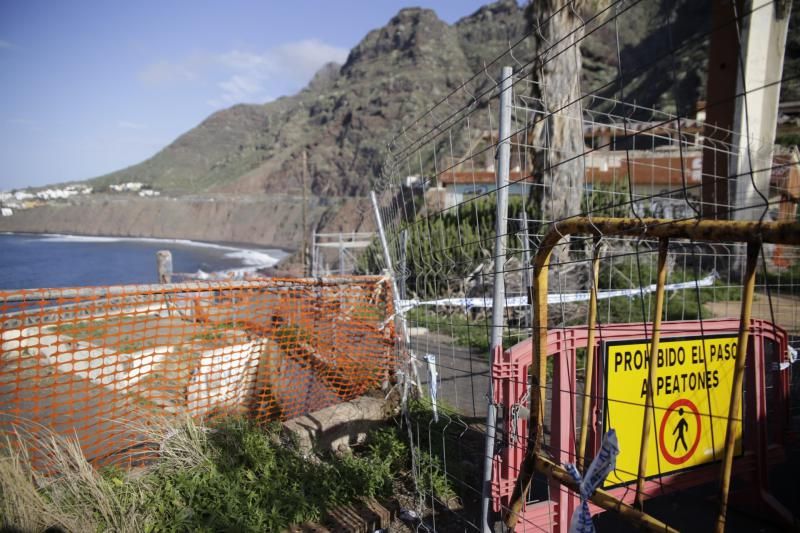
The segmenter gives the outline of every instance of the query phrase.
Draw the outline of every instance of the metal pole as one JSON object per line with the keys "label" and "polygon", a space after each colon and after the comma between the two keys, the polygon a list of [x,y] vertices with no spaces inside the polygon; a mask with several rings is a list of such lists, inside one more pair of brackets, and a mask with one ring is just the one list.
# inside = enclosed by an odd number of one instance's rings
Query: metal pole
{"label": "metal pole", "polygon": [[599,281],[599,268],[600,256],[599,252],[600,238],[595,236],[593,245],[592,276],[588,314],[588,335],[586,353],[584,379],[584,392],[581,417],[580,438],[577,453],[577,466],[580,471],[585,473],[584,462],[588,455],[586,450],[590,423],[590,413],[592,405],[594,374],[594,351],[597,323],[597,292]]}
{"label": "metal pole", "polygon": [[338,237],[339,243],[339,264],[338,268],[339,270],[339,274],[342,275],[344,274],[344,268],[343,249],[343,245],[342,234],[340,233]]}
{"label": "metal pole", "polygon": [[[531,258],[530,243],[528,229],[528,220],[525,205],[523,205],[521,214],[522,232],[523,268],[523,282],[522,286],[528,291],[532,283],[531,268]],[[532,319],[532,311],[533,309],[532,302],[529,302],[526,327],[530,327]]]}
{"label": "metal pole", "polygon": [[305,276],[309,275],[308,255],[307,257],[308,249],[307,218],[307,194],[306,189],[307,167],[307,151],[304,149],[302,156],[302,208],[301,212],[302,218],[302,247],[301,254],[303,269],[303,275]]}
{"label": "metal pole", "polygon": [[659,239],[659,247],[657,281],[654,310],[652,335],[648,367],[648,373],[642,431],[641,436],[636,495],[634,505],[638,509],[643,509],[644,489],[649,448],[651,425],[651,419],[654,415],[654,383],[656,379],[657,354],[660,341],[660,333],[664,301],[664,288],[666,280],[666,268],[669,240],[666,236]]}
{"label": "metal pole", "polygon": [[720,486],[720,504],[715,531],[721,533],[725,531],[733,459],[737,430],[742,423],[740,416],[740,410],[743,380],[747,355],[751,315],[759,254],[761,247],[759,242],[749,241],[747,245],[747,257],[746,270],[742,296],[742,303],[735,364],[729,407]]}
{"label": "metal pole", "polygon": [[317,236],[316,227],[312,230],[311,249],[311,277],[316,276],[317,272],[317,245],[316,247],[317,240]]}
{"label": "metal pole", "polygon": [[408,229],[404,229],[401,233],[400,238],[401,242],[400,249],[399,271],[400,275],[399,290],[399,296],[402,300],[406,298],[406,291],[407,263]]}
{"label": "metal pole", "polygon": [[[510,151],[512,67],[503,67],[501,78],[499,131],[497,155],[495,246],[494,255],[494,278],[490,357],[494,355],[498,349],[502,350],[502,343],[505,309],[504,267],[506,256],[506,243],[508,207],[508,182],[510,167]],[[489,522],[489,506],[491,498],[491,483],[496,431],[496,408],[494,400],[492,365],[490,361],[489,370],[489,382],[483,479],[481,518],[482,528],[485,533],[491,533],[492,528]]]}
{"label": "metal pole", "polygon": [[[410,337],[406,321],[405,312],[401,305],[401,300],[391,257],[388,246],[376,195],[374,191],[371,191],[371,198],[384,257],[385,265],[390,275],[395,311],[400,320],[400,328],[402,332],[404,344],[410,351]],[[421,385],[417,371],[416,364],[412,357],[411,367],[418,390],[421,391]]]}

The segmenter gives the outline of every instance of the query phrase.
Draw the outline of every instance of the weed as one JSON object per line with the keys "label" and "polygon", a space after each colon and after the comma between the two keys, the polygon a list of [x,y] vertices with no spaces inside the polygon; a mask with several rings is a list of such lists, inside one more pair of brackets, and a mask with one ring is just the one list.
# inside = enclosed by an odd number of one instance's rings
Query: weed
{"label": "weed", "polygon": [[[310,462],[281,442],[278,425],[262,427],[245,418],[227,417],[212,427],[199,426],[188,420],[179,423],[167,419],[129,424],[131,428],[145,433],[158,448],[158,457],[135,476],[112,466],[96,472],[86,460],[76,442],[47,432],[22,434],[18,444],[8,441],[5,454],[0,461],[0,509],[3,513],[1,525],[39,532],[53,526],[68,531],[282,531],[294,524],[319,520],[330,507],[351,502],[361,496],[387,496],[391,494],[393,478],[407,464],[408,449],[393,429],[379,430],[371,434],[360,453],[339,458],[327,456],[325,462]],[[37,473],[27,452],[28,446],[38,449],[47,460],[46,471],[60,473],[53,479]]]}

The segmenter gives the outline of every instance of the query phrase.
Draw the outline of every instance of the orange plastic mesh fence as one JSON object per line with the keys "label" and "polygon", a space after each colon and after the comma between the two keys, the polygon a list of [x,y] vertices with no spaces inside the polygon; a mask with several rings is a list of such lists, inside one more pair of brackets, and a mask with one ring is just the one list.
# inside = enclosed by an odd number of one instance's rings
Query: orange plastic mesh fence
{"label": "orange plastic mesh fence", "polygon": [[168,285],[10,291],[0,291],[0,329],[2,336],[0,379],[0,430],[8,432],[16,421],[32,422],[56,431],[77,436],[88,459],[102,462],[136,440],[120,422],[167,416],[208,417],[233,411],[246,412],[260,422],[294,417],[358,396],[379,385],[394,366],[394,338],[391,284],[378,277],[314,279],[273,279],[239,282],[208,282]]}

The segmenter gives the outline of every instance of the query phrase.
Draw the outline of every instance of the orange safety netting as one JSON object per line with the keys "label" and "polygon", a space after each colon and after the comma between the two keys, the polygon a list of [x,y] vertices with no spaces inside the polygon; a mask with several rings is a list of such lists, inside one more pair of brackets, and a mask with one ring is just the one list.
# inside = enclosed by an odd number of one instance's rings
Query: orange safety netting
{"label": "orange safety netting", "polygon": [[394,338],[391,284],[378,277],[315,279],[272,279],[236,282],[202,282],[168,285],[0,291],[0,331],[3,340],[0,355],[0,431],[10,431],[16,421],[34,422],[63,434],[77,435],[88,459],[105,459],[136,440],[134,435],[121,435],[120,422],[166,416],[208,417],[233,411],[247,414],[260,421],[292,418],[355,397],[380,385],[394,366]]}

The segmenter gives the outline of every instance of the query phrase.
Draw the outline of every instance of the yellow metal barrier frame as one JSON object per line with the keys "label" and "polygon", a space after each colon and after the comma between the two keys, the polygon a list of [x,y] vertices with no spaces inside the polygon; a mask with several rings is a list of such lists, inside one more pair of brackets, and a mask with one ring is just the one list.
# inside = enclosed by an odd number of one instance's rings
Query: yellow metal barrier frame
{"label": "yellow metal barrier frame", "polygon": [[[565,237],[577,234],[594,235],[595,243],[592,264],[592,285],[590,294],[588,331],[590,336],[588,347],[592,345],[596,325],[597,287],[599,264],[598,243],[599,237],[618,236],[659,239],[659,254],[653,330],[651,342],[648,383],[642,432],[635,504],[630,506],[599,488],[590,498],[593,503],[606,510],[616,510],[624,517],[645,530],[665,532],[675,530],[642,511],[643,494],[651,416],[654,403],[652,386],[656,364],[664,297],[667,252],[670,239],[686,239],[709,242],[738,242],[747,244],[747,259],[743,289],[737,350],[747,347],[757,264],[762,243],[800,245],[800,222],[764,222],[709,220],[679,220],[644,218],[573,217],[553,224],[542,240],[533,262],[534,273],[531,297],[534,306],[532,327],[533,351],[528,448],[515,485],[510,506],[504,518],[507,526],[513,530],[536,470],[575,490],[576,486],[564,468],[547,459],[541,452],[546,380],[548,271],[552,251]],[[729,408],[720,486],[720,505],[716,523],[716,532],[724,532],[737,425],[742,422],[735,417],[740,405],[745,362],[743,354],[737,353]],[[583,470],[594,361],[587,356],[586,385],[589,389],[584,395],[580,442],[577,452],[578,467]]]}

